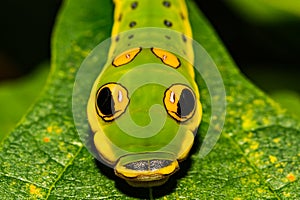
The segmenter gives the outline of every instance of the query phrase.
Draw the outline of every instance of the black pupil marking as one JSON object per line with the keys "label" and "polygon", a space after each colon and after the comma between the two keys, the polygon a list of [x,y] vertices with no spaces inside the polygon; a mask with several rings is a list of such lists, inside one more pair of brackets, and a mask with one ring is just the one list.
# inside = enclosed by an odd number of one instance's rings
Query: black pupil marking
{"label": "black pupil marking", "polygon": [[138,6],[138,2],[134,2],[131,4],[131,8],[134,9]]}
{"label": "black pupil marking", "polygon": [[173,162],[169,160],[165,160],[153,159],[151,160],[142,160],[134,162],[129,163],[124,165],[125,167],[125,168],[138,171],[146,171],[151,170],[149,171],[160,169],[168,166]]}
{"label": "black pupil marking", "polygon": [[120,14],[118,19],[119,23],[122,19],[122,14]]}
{"label": "black pupil marking", "polygon": [[134,21],[130,22],[129,26],[132,28],[133,27],[137,24],[135,23],[137,22]]}
{"label": "black pupil marking", "polygon": [[194,108],[195,104],[195,100],[193,95],[191,91],[187,89],[183,89],[181,93],[180,98],[177,104],[177,113],[179,117],[186,116],[192,112]]}
{"label": "black pupil marking", "polygon": [[185,20],[185,17],[183,13],[181,11],[180,15],[182,20]]}
{"label": "black pupil marking", "polygon": [[118,42],[119,40],[119,36],[116,36],[115,41]]}
{"label": "black pupil marking", "polygon": [[98,108],[101,112],[103,114],[109,116],[113,115],[115,113],[114,106],[114,102],[111,91],[110,90],[108,87],[104,87],[106,88],[102,88],[97,97],[97,104]]}
{"label": "black pupil marking", "polygon": [[168,20],[164,20],[164,24],[168,27],[171,27],[172,25],[173,24],[169,21]]}
{"label": "black pupil marking", "polygon": [[163,6],[168,7],[172,6],[170,5],[172,4],[168,1],[163,1]]}

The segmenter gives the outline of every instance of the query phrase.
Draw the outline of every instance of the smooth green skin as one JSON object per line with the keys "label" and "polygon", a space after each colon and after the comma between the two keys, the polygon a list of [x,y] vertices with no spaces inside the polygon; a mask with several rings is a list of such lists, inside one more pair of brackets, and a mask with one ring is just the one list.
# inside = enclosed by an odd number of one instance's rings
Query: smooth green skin
{"label": "smooth green skin", "polygon": [[[95,135],[94,142],[99,153],[102,158],[111,164],[116,162],[120,157],[132,153],[140,153],[154,151],[170,152],[176,158],[182,159],[186,157],[187,153],[193,144],[193,138],[191,136],[197,128],[200,122],[202,109],[199,99],[200,97],[197,85],[194,79],[194,73],[192,65],[180,58],[181,62],[181,66],[175,71],[187,80],[186,82],[180,82],[176,76],[172,77],[168,71],[173,68],[163,64],[163,62],[152,53],[148,46],[144,47],[140,41],[151,40],[153,47],[157,47],[161,43],[168,43],[168,51],[172,52],[178,49],[187,54],[188,58],[193,61],[193,54],[191,42],[187,42],[182,39],[182,33],[191,36],[191,30],[187,16],[185,1],[180,0],[172,1],[170,7],[165,7],[161,1],[139,1],[135,9],[131,8],[132,1],[123,1],[115,0],[115,20],[112,32],[112,35],[119,35],[119,40],[113,38],[107,63],[103,70],[95,82],[93,87],[87,109],[90,125]],[[125,113],[115,120],[111,122],[106,122],[101,119],[95,111],[95,95],[100,87],[105,84],[115,82],[122,84],[128,90],[128,94],[130,98],[130,103]],[[163,104],[163,100],[166,89],[176,83],[181,83],[190,86],[194,92],[197,100],[195,113],[192,118],[181,124],[168,115]],[[154,69],[155,75],[151,81],[158,83],[168,78],[169,82],[164,87],[155,85],[145,85],[134,92],[131,88],[136,82],[134,75],[131,79],[120,81],[121,77],[141,65],[150,63],[153,64],[161,64],[160,69]],[[153,112],[153,117],[159,121],[166,121],[161,130],[156,134],[150,137],[146,136],[150,132],[157,132],[150,129],[136,129],[129,127],[127,133],[119,128],[118,121],[128,124],[131,116],[136,125],[145,126],[151,123],[148,112],[152,105],[158,104],[162,109]],[[117,67],[110,64],[113,59],[132,47],[143,47],[142,51],[128,64]],[[172,39],[167,39],[165,33],[159,34],[146,31],[142,33],[132,33],[132,39],[125,35],[120,34],[120,32],[144,27],[153,27],[168,28],[181,33],[167,35]],[[148,78],[150,72],[143,71],[135,76],[142,80]],[[172,23],[172,27],[168,27],[164,24],[164,20],[168,20]],[[133,21],[137,25],[132,28],[128,25]],[[104,143],[110,147],[101,149]],[[160,126],[154,123],[153,128]],[[106,139],[100,136],[105,133]],[[133,136],[128,134],[136,134]]]}
{"label": "smooth green skin", "polygon": [[[175,83],[181,83],[190,86],[195,92],[198,89],[193,79],[190,78],[189,71],[186,70],[188,63],[181,58],[181,66],[176,70],[169,66],[163,64],[160,59],[153,54],[150,49],[143,49],[135,58],[133,61],[125,65],[118,67],[111,65],[107,66],[98,78],[92,91],[90,99],[94,99],[97,91],[102,85],[113,82],[117,82],[121,84],[127,89],[130,102],[125,113],[115,120],[111,122],[104,122],[95,112],[95,107],[94,102],[89,102],[88,109],[88,115],[90,119],[97,119],[97,123],[89,120],[94,134],[100,134],[104,133],[111,143],[112,153],[108,152],[99,152],[102,157],[112,163],[122,156],[132,153],[138,153],[154,151],[158,151],[169,152],[175,156],[175,158],[179,156],[179,151],[188,151],[191,146],[183,147],[182,142],[187,138],[186,134],[192,134],[198,126],[201,117],[200,104],[199,99],[196,103],[198,109],[191,119],[181,124],[168,115],[164,107],[163,100],[166,89]],[[155,109],[153,118],[163,122],[166,117],[166,122],[158,133],[151,137],[146,136],[150,130],[144,129],[145,132],[136,132],[130,128],[130,134],[137,134],[133,137],[120,129],[118,122],[127,124],[131,117],[133,122],[140,126],[147,126],[151,121],[148,111],[154,104],[160,105],[161,109]],[[133,75],[133,77],[123,78],[121,77],[137,67],[149,64],[151,65]],[[136,79],[143,80],[148,79],[155,84],[146,84],[134,91],[133,90],[136,81],[134,77],[138,77]],[[163,78],[167,83],[166,87],[155,83],[160,83]],[[103,145],[103,141],[94,140],[97,145]],[[189,141],[191,145],[194,141]],[[152,71],[153,75],[149,77]],[[147,68],[150,72],[146,72]],[[155,67],[151,66],[158,65]],[[182,77],[177,77],[179,75]]]}

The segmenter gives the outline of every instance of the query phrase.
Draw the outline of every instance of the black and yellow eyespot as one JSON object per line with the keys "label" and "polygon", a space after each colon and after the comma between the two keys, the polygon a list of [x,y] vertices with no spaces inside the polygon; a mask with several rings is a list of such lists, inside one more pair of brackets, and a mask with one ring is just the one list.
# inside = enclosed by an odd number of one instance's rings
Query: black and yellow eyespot
{"label": "black and yellow eyespot", "polygon": [[168,114],[178,122],[182,122],[186,121],[192,117],[195,111],[196,105],[196,101],[195,96],[193,92],[188,86],[181,84],[174,84],[169,88],[165,91],[164,100],[165,109],[167,110]]}
{"label": "black and yellow eyespot", "polygon": [[125,87],[120,84],[116,83],[108,83],[99,88],[96,95],[96,109],[98,114],[103,120],[107,122],[112,121],[120,116],[125,112],[127,107],[129,103],[129,100],[128,93]]}
{"label": "black and yellow eyespot", "polygon": [[143,48],[134,48],[124,52],[115,58],[112,63],[115,67],[118,67],[126,64],[130,62],[139,54],[142,49]]}
{"label": "black and yellow eyespot", "polygon": [[181,65],[180,60],[179,61],[178,57],[171,53],[162,49],[156,48],[151,48],[151,51],[159,58],[160,58],[163,63],[176,69],[177,68]]}

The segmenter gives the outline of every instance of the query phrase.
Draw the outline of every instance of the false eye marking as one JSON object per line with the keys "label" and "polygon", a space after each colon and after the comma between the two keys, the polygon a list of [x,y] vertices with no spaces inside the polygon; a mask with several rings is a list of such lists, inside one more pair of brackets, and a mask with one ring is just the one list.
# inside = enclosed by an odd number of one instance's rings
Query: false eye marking
{"label": "false eye marking", "polygon": [[184,122],[193,117],[194,113],[196,109],[196,101],[195,96],[192,90],[192,89],[185,85],[181,84],[174,84],[165,91],[164,98],[164,105],[167,112],[172,118],[179,122]]}
{"label": "false eye marking", "polygon": [[167,65],[176,69],[181,65],[180,60],[173,54],[167,51],[157,48],[151,48],[151,50],[153,53],[154,54],[159,58],[160,58],[163,63]]}
{"label": "false eye marking", "polygon": [[141,52],[142,48],[135,48],[124,52],[115,58],[112,63],[115,67],[117,67],[127,64],[132,61],[133,61],[136,56]]}
{"label": "false eye marking", "polygon": [[127,107],[129,103],[129,100],[128,93],[125,87],[120,84],[116,83],[107,83],[99,88],[96,95],[96,105],[95,105],[98,116],[102,118],[105,122],[110,122],[119,117],[125,112]]}

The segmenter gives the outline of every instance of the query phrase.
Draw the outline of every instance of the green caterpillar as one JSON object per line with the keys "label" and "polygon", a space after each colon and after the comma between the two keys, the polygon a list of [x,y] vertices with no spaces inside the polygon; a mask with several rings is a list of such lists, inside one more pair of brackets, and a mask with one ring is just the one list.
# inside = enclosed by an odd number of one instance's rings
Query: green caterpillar
{"label": "green caterpillar", "polygon": [[[168,49],[160,48],[160,42],[169,45],[171,49],[175,49],[183,53],[191,61],[194,57],[192,44],[187,38],[192,36],[185,0],[115,0],[114,24],[112,31],[112,39],[106,64],[94,84],[90,94],[87,109],[87,113],[90,126],[94,134],[93,139],[97,152],[105,164],[113,167],[116,175],[124,179],[131,185],[141,187],[149,187],[161,185],[167,181],[168,177],[179,169],[178,161],[185,160],[193,144],[196,133],[202,117],[202,109],[198,87],[195,81],[195,74],[192,63]],[[138,31],[146,27],[157,27],[167,32],[152,31],[148,32]],[[153,46],[145,46],[140,43],[145,40],[150,40]],[[180,32],[179,36],[166,30],[172,30]],[[152,84],[163,80],[164,84]],[[139,87],[142,81],[148,82]],[[125,31],[130,31],[125,34],[120,34]],[[129,74],[134,71],[134,75]],[[162,127],[157,130],[158,126]]]}

